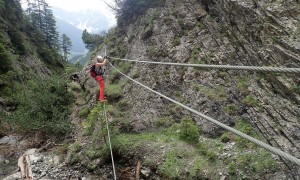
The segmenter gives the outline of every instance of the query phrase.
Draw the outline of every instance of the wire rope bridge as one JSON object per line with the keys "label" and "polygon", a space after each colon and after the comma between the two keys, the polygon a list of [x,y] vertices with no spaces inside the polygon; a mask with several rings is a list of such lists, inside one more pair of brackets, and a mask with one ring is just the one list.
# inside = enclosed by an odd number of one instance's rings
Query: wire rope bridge
{"label": "wire rope bridge", "polygon": [[[300,166],[300,159],[285,152],[277,148],[271,146],[263,142],[248,135],[233,128],[214,119],[185,105],[168,97],[133,79],[123,73],[114,66],[112,64],[110,61],[108,61],[112,68],[113,68],[119,73],[130,80],[148,90],[170,101],[203,118],[206,120],[211,122],[243,138],[248,140],[273,153]],[[300,74],[300,68],[294,68],[272,67],[250,66],[242,66],[220,65],[196,64],[175,63],[165,62],[144,61],[125,59],[113,57],[108,57],[109,59],[123,61],[152,64],[165,65],[179,66],[192,67],[206,69],[219,69],[238,70],[257,71],[266,72],[289,73],[293,73]],[[113,163],[113,169],[115,172],[114,163]],[[112,160],[113,162],[113,156],[111,151]]]}

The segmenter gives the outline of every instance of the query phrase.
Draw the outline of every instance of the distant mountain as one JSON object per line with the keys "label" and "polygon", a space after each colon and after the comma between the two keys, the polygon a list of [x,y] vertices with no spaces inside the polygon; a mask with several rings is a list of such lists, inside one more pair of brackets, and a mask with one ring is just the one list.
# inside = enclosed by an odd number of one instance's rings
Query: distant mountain
{"label": "distant mountain", "polygon": [[82,30],[67,22],[58,18],[56,18],[56,22],[58,30],[60,33],[61,34],[65,34],[71,39],[72,43],[72,47],[71,52],[74,53],[83,53],[86,51],[85,46],[85,45],[82,40],[81,35],[82,37]]}
{"label": "distant mountain", "polygon": [[61,20],[65,21],[82,30],[86,29],[90,32],[95,33],[105,30],[106,32],[109,28],[109,23],[110,23],[108,18],[100,12],[95,10],[94,11],[92,10],[76,12],[67,11],[60,8],[54,7],[52,9],[55,17]]}

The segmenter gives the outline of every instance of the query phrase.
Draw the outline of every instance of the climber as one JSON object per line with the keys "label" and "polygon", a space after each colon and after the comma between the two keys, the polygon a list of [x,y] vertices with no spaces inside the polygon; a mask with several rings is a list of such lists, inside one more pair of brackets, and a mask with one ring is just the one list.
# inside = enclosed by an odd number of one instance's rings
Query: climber
{"label": "climber", "polygon": [[106,57],[104,58],[101,56],[97,56],[97,63],[95,65],[95,70],[96,76],[95,78],[98,82],[100,87],[99,98],[100,102],[107,102],[107,101],[104,96],[105,86],[104,78],[103,76],[105,71],[104,66],[106,63]]}

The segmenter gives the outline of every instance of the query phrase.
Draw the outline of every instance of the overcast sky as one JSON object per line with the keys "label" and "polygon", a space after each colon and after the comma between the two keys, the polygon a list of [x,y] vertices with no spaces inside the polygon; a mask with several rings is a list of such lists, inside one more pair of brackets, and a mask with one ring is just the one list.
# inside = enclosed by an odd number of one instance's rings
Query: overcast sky
{"label": "overcast sky", "polygon": [[55,7],[59,7],[68,11],[73,11],[92,10],[98,10],[100,11],[111,21],[110,24],[115,24],[116,22],[115,16],[111,9],[107,6],[105,2],[106,2],[109,4],[113,4],[114,0],[46,0],[46,1],[50,6]]}
{"label": "overcast sky", "polygon": [[[104,15],[108,18],[110,22],[110,26],[116,24],[115,14],[113,12],[107,5],[106,3],[112,5],[114,4],[114,0],[46,0],[47,3],[52,7],[58,7],[68,11],[72,11],[74,12],[78,11],[91,10],[97,10],[101,11],[103,15]],[[22,6],[25,7],[26,7],[27,1],[25,0],[21,0]]]}

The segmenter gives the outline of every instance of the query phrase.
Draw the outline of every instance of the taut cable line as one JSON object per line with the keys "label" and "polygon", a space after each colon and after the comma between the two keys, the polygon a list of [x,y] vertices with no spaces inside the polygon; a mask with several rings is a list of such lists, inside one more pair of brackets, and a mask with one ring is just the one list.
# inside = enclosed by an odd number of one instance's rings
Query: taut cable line
{"label": "taut cable line", "polygon": [[158,95],[182,107],[188,110],[193,113],[198,115],[203,118],[227,130],[233,133],[250,141],[266,149],[275,154],[279,155],[279,156],[291,161],[299,166],[300,166],[300,159],[297,158],[281,150],[271,146],[263,142],[248,135],[218,121],[210,117],[191,108],[166,96],[154,90],[131,78],[120,71],[115,67],[108,61],[111,66],[118,72],[135,83],[141,86]]}
{"label": "taut cable line", "polygon": [[256,71],[267,72],[271,72],[290,73],[296,73],[300,74],[300,68],[294,68],[276,67],[256,66],[239,66],[225,65],[221,65],[201,64],[197,64],[179,63],[163,62],[145,61],[135,60],[118,58],[114,57],[109,57],[110,59],[117,60],[132,62],[143,63],[153,64],[164,65],[181,66],[188,67],[192,67],[206,69],[219,69],[238,70]]}

